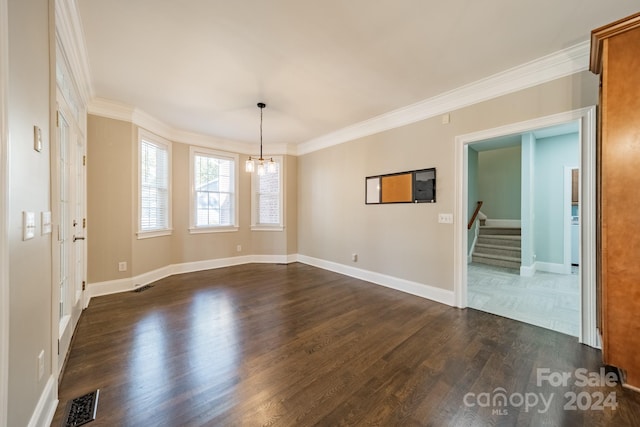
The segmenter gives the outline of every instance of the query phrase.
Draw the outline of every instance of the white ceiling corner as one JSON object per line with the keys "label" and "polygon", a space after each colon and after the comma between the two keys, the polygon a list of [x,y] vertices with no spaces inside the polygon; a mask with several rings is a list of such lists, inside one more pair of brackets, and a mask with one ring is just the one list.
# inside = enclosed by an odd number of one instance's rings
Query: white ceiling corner
{"label": "white ceiling corner", "polygon": [[419,121],[510,93],[583,71],[588,70],[590,43],[586,41],[574,46],[502,72],[487,78],[434,97],[351,126],[298,145],[298,154],[301,155],[348,141]]}
{"label": "white ceiling corner", "polygon": [[77,8],[78,21],[68,20],[82,40],[78,51],[90,76],[92,99],[89,112],[129,120],[170,140],[211,145],[248,154],[257,150],[259,113],[255,103],[266,102],[264,118],[264,148],[274,154],[302,154],[431,117],[587,69],[590,30],[635,12],[638,7],[626,0],[566,0],[559,2],[552,0],[490,0],[481,3],[458,0],[437,4],[415,0],[383,0],[373,3],[366,0],[327,0],[318,4],[291,0],[267,0],[255,3],[190,0],[188,5],[170,0],[62,0]]}

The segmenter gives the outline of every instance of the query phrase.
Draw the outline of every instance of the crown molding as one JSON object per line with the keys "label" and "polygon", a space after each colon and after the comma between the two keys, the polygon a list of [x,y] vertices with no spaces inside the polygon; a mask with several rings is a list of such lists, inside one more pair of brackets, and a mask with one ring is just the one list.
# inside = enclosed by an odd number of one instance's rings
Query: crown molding
{"label": "crown molding", "polygon": [[[269,144],[265,155],[287,154],[292,155],[302,155],[377,133],[407,125],[471,105],[587,70],[589,64],[590,42],[586,41],[568,48],[433,97],[341,129],[296,145],[292,144]],[[190,132],[174,128],[139,109],[122,103],[95,97],[89,104],[89,113],[95,115],[131,122],[171,141],[245,154],[256,154],[256,144],[234,141]]]}
{"label": "crown molding", "polygon": [[81,101],[86,105],[93,96],[88,59],[83,29],[76,0],[59,0],[55,2],[55,21],[56,35],[62,47],[75,81]]}
{"label": "crown molding", "polygon": [[361,122],[299,144],[297,148],[297,154],[302,155],[377,133],[406,125],[484,101],[587,70],[589,62],[589,40],[568,48],[493,75],[475,82],[419,102]]}
{"label": "crown molding", "polygon": [[[102,98],[95,98],[88,104],[88,113],[93,115],[130,122],[170,141],[242,154],[253,155],[257,154],[258,148],[256,144],[224,139],[206,135],[190,132],[172,127],[144,111],[126,104]],[[295,155],[295,148],[287,144],[269,144],[264,150],[264,156],[284,154]]]}
{"label": "crown molding", "polygon": [[93,98],[88,105],[88,113],[90,114],[123,121],[133,122],[134,108],[127,104],[102,98]]}

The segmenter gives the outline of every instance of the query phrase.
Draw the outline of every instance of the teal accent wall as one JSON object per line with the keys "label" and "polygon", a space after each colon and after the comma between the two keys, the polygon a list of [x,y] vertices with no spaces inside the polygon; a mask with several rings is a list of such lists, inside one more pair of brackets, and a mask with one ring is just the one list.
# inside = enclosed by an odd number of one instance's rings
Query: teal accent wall
{"label": "teal accent wall", "polygon": [[[479,200],[478,195],[478,152],[470,146],[468,148],[468,169],[467,167],[468,175],[468,203],[467,224],[471,218]],[[474,228],[468,231],[468,245],[467,254],[470,251],[474,236],[475,235]]]}
{"label": "teal accent wall", "polygon": [[564,191],[565,167],[578,167],[580,162],[579,133],[573,133],[554,137],[538,139],[536,143],[535,160],[536,164],[534,190],[535,198],[538,202],[534,205],[535,221],[535,250],[537,261],[560,264],[564,263]]}
{"label": "teal accent wall", "polygon": [[519,220],[521,216],[521,146],[517,146],[487,151],[479,151],[478,156],[478,199],[484,201],[482,209],[489,219],[510,219]]}

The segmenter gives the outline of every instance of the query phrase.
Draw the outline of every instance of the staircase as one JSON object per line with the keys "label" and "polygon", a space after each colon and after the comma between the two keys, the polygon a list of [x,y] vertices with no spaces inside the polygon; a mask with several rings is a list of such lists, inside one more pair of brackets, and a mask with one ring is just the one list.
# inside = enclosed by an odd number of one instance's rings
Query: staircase
{"label": "staircase", "polygon": [[521,263],[521,229],[513,227],[504,227],[480,226],[479,233],[472,257],[473,262],[508,268],[520,269]]}

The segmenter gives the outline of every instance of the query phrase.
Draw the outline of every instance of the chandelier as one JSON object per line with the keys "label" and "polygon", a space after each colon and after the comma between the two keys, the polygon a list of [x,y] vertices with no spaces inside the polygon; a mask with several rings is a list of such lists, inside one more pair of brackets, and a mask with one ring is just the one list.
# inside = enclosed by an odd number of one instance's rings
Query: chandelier
{"label": "chandelier", "polygon": [[260,108],[260,154],[259,159],[254,159],[251,155],[248,159],[245,164],[245,171],[251,173],[256,170],[256,160],[257,160],[257,174],[261,176],[265,174],[265,170],[269,173],[274,173],[277,171],[276,164],[272,157],[267,162],[263,157],[263,137],[262,132],[263,114],[263,110],[267,105],[264,103],[260,102],[256,105]]}

